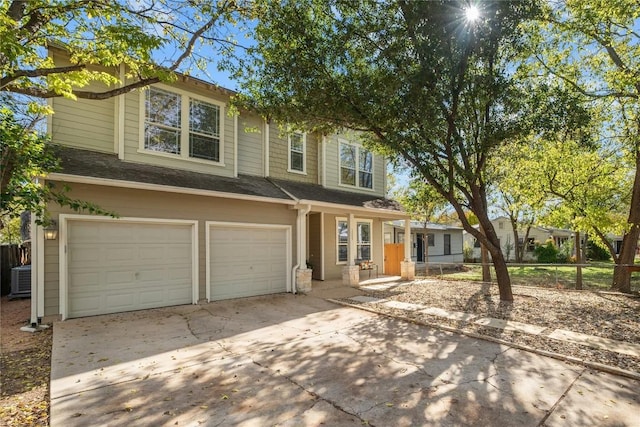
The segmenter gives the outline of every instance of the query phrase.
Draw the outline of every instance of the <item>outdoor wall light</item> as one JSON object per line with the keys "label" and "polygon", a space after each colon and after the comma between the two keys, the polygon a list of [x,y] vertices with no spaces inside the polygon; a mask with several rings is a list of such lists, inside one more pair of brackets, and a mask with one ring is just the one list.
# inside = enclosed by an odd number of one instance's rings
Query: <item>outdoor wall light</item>
{"label": "outdoor wall light", "polygon": [[56,221],[55,220],[51,220],[50,224],[46,227],[44,229],[44,236],[46,240],[53,240],[57,239],[58,233],[58,225]]}

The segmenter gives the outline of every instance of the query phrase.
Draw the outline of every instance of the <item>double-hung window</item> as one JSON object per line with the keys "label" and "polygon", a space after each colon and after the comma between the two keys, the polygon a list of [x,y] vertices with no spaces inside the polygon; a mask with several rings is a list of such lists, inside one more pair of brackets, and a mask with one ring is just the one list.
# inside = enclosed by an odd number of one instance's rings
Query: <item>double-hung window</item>
{"label": "double-hung window", "polygon": [[199,159],[216,162],[222,162],[222,142],[221,131],[223,122],[221,105],[151,86],[145,93],[143,146],[145,150],[160,153],[177,155],[183,158]]}
{"label": "double-hung window", "polygon": [[[371,221],[363,221],[361,220],[356,222],[356,252],[354,259],[364,260],[367,261],[372,259],[372,240],[371,236],[372,232],[372,225]],[[348,221],[345,219],[337,219],[337,263],[344,263],[348,261],[348,247],[349,243],[348,238]]]}
{"label": "double-hung window", "polygon": [[373,188],[373,154],[369,151],[359,146],[351,144],[341,141],[339,145],[340,169],[340,184],[371,189]]}
{"label": "double-hung window", "polygon": [[289,151],[289,159],[288,168],[289,172],[306,173],[306,137],[305,133],[295,132],[288,135]]}

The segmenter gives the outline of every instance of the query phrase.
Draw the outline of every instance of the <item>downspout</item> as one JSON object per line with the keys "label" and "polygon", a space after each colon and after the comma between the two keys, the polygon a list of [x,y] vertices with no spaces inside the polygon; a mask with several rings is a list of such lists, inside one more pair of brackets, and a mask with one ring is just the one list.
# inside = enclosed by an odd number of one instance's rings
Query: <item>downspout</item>
{"label": "downspout", "polygon": [[298,211],[296,220],[297,254],[297,264],[293,266],[291,271],[292,289],[293,294],[297,294],[296,283],[296,271],[303,265],[306,269],[306,258],[302,263],[301,261],[304,257],[304,252],[306,248],[306,226],[304,233],[302,232],[306,219],[306,215],[311,211],[311,204],[303,205],[299,204],[300,199],[298,198],[271,179],[266,179],[270,182],[284,193],[288,195],[290,198],[299,203],[294,207]]}

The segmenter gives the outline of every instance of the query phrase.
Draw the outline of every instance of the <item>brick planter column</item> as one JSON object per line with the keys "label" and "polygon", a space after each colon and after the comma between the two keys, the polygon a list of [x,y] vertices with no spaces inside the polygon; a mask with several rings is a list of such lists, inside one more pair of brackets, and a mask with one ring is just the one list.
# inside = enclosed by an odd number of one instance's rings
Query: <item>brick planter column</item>
{"label": "brick planter column", "polygon": [[307,293],[311,291],[312,287],[312,269],[296,269],[296,288],[297,292],[302,293]]}
{"label": "brick planter column", "polygon": [[354,286],[359,286],[359,279],[360,267],[357,265],[348,265],[343,267],[342,272],[342,279],[343,285]]}
{"label": "brick planter column", "polygon": [[414,280],[415,278],[415,262],[411,261],[402,261],[401,264],[401,278],[404,280]]}

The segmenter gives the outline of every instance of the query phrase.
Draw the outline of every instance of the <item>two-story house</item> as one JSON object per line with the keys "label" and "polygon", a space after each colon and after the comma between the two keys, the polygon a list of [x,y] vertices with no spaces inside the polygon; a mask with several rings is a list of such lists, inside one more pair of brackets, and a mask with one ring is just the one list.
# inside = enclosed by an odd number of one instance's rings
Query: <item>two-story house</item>
{"label": "two-story house", "polygon": [[[57,228],[57,237],[34,225],[32,267],[32,320],[50,316],[68,318],[283,292],[296,292],[301,282],[310,281],[307,263],[311,266],[314,280],[341,280],[350,286],[358,283],[358,260],[369,260],[383,267],[385,221],[409,219],[396,203],[385,198],[386,159],[362,147],[355,134],[323,135],[288,132],[248,110],[229,115],[229,102],[233,92],[194,78],[181,75],[174,84],[160,84],[105,100],[50,99],[55,114],[48,121],[48,130],[61,158],[61,170],[44,178],[42,184],[71,187],[70,196],[92,202],[116,213],[117,217],[90,215],[52,205],[48,207]],[[408,244],[404,277],[411,277],[413,271]],[[56,63],[64,64],[64,53],[52,48]]]}

